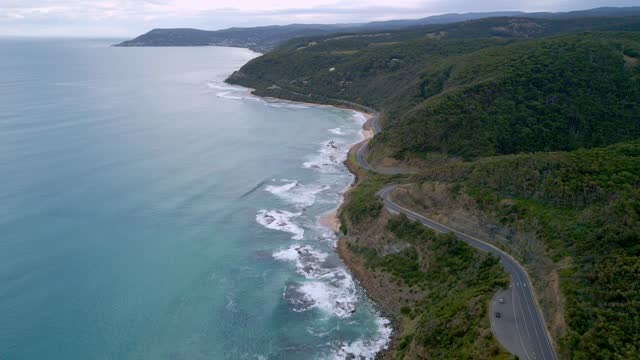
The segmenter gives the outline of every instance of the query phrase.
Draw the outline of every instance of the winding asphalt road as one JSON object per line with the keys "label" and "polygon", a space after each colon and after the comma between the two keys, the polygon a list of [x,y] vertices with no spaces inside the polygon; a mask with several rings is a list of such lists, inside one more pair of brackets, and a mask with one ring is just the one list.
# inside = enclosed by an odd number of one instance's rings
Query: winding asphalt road
{"label": "winding asphalt road", "polygon": [[[367,163],[366,158],[366,154],[368,150],[368,140],[366,140],[360,147],[356,153],[356,158],[360,166],[361,167],[369,171],[381,174],[389,175],[406,174],[412,173],[413,172],[401,169],[376,169],[372,167]],[[374,114],[370,122],[370,126],[373,131],[374,135],[381,132],[381,128],[379,122],[380,114],[377,112],[373,112]]]}
{"label": "winding asphalt road", "polygon": [[[393,202],[389,196],[397,185],[390,185],[377,192],[386,208],[393,213],[402,213],[430,228],[443,233],[453,233],[461,240],[478,249],[498,256],[503,267],[511,276],[512,281],[509,289],[502,290],[494,298],[491,305],[491,312],[492,328],[497,338],[508,350],[522,359],[533,360],[557,360],[558,358],[546,328],[544,319],[534,296],[529,277],[520,263],[507,253],[488,243],[450,228],[403,207]],[[367,140],[359,149],[356,155],[356,159],[361,167],[370,171],[383,174],[398,174],[400,171],[383,171],[372,167],[366,162]],[[375,113],[370,125],[376,135],[381,131],[379,124],[379,113]],[[495,298],[504,298],[504,303],[500,304]],[[498,310],[501,314],[500,318],[495,318],[495,314]]]}
{"label": "winding asphalt road", "polygon": [[[360,147],[356,153],[356,158],[360,166],[365,169],[373,172],[391,175],[395,174],[390,171],[383,169],[375,169],[370,166],[369,165],[366,160],[366,155],[368,148],[368,140],[366,140]],[[370,121],[370,126],[374,134],[374,135],[380,132],[381,130],[379,123],[380,114],[376,111]]]}

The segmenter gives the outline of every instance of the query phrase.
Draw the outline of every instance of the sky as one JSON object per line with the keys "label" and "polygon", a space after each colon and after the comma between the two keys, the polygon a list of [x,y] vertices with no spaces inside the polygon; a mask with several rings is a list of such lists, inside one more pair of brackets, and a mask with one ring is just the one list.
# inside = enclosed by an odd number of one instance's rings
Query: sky
{"label": "sky", "polygon": [[240,27],[264,25],[300,23],[348,23],[407,18],[417,18],[446,13],[478,12],[511,10],[532,11],[570,11],[605,6],[629,6],[640,5],[639,0],[429,0],[284,0],[277,1],[252,0],[0,0],[0,36],[38,36],[117,37],[124,38],[136,36],[154,28],[188,27],[213,30],[236,26]]}

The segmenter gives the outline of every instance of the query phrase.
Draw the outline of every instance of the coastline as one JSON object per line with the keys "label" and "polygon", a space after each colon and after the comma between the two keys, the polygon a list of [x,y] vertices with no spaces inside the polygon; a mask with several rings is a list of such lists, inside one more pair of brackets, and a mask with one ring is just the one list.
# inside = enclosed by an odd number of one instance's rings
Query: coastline
{"label": "coastline", "polygon": [[367,141],[374,137],[374,133],[371,122],[375,114],[350,107],[346,105],[338,105],[324,104],[284,99],[267,96],[261,96],[255,94],[256,89],[240,85],[230,84],[225,79],[225,84],[243,89],[249,95],[262,100],[282,103],[295,104],[313,107],[322,107],[346,110],[352,111],[361,115],[366,119],[361,128],[360,132],[362,139],[350,145],[347,151],[347,159],[344,163],[345,167],[354,177],[354,181],[340,193],[340,200],[335,209],[329,211],[318,217],[318,224],[332,231],[337,235],[339,235],[341,223],[338,215],[340,209],[344,202],[346,193],[358,183],[358,174],[348,165],[348,156],[355,151]]}
{"label": "coastline", "polygon": [[342,108],[359,113],[367,119],[362,126],[360,133],[363,138],[355,143],[351,144],[347,152],[347,160],[345,160],[344,164],[347,169],[354,177],[354,181],[340,194],[341,198],[336,208],[320,216],[318,220],[319,224],[333,231],[339,237],[341,224],[339,216],[339,211],[343,204],[345,199],[345,194],[352,188],[357,185],[358,175],[348,164],[348,155],[355,151],[366,141],[370,140],[373,136],[373,131],[370,123],[375,115],[357,110],[330,105],[320,105],[308,103],[302,103],[304,104],[322,106],[326,106],[336,108]]}
{"label": "coastline", "polygon": [[376,135],[371,124],[376,114],[350,109],[351,110],[361,112],[367,117],[367,121],[363,124],[361,132],[363,139],[356,143],[352,144],[348,151],[347,160],[344,161],[344,165],[354,177],[354,181],[345,191],[342,195],[342,201],[340,205],[331,215],[335,217],[338,231],[336,231],[338,238],[336,249],[337,254],[350,272],[356,279],[366,294],[368,299],[372,302],[383,317],[389,321],[388,325],[391,330],[386,346],[376,353],[375,359],[379,360],[387,358],[400,343],[399,333],[400,325],[396,316],[375,299],[384,294],[384,290],[375,285],[375,282],[363,267],[355,263],[346,248],[346,243],[339,230],[341,225],[339,214],[340,210],[344,204],[347,193],[355,188],[359,182],[359,175],[357,169],[357,165],[352,164],[349,160],[350,156],[356,154],[362,146],[363,146]]}
{"label": "coastline", "polygon": [[264,101],[302,105],[312,107],[321,107],[348,110],[360,115],[365,119],[360,131],[361,139],[349,145],[346,155],[346,159],[343,163],[346,169],[353,177],[353,181],[340,192],[338,202],[335,208],[317,217],[316,224],[332,232],[336,237],[336,242],[334,248],[335,253],[343,262],[347,270],[355,279],[363,290],[366,297],[376,309],[379,314],[382,326],[381,331],[386,328],[388,332],[383,345],[375,354],[374,359],[382,359],[398,344],[397,333],[398,328],[395,316],[389,313],[371,296],[370,292],[375,290],[363,272],[346,255],[344,251],[344,243],[341,232],[340,210],[345,203],[347,194],[359,183],[359,175],[356,169],[349,161],[349,157],[370,140],[375,135],[372,126],[372,122],[376,114],[359,108],[351,107],[346,104],[325,104],[284,99],[268,96],[262,96],[255,94],[256,89],[240,85],[229,83],[225,79],[225,84],[244,89],[246,94]]}
{"label": "coastline", "polygon": [[[332,231],[337,237],[334,250],[348,271],[352,275],[364,292],[367,298],[374,306],[379,314],[386,322],[384,326],[389,331],[384,346],[380,347],[373,358],[377,360],[391,358],[399,349],[403,349],[406,338],[401,337],[408,325],[401,321],[401,308],[399,312],[387,301],[389,288],[378,284],[380,283],[366,266],[358,263],[354,258],[352,253],[348,248],[347,238],[341,234],[341,227],[340,212],[348,198],[349,192],[358,186],[362,172],[365,168],[353,163],[352,158],[375,134],[372,121],[375,117],[374,113],[364,111],[345,104],[338,105],[334,104],[322,104],[310,102],[281,99],[276,97],[255,95],[255,90],[242,86],[250,91],[251,95],[259,98],[294,104],[303,104],[310,107],[326,107],[349,110],[360,114],[366,118],[361,130],[362,139],[350,145],[346,158],[343,164],[354,177],[353,182],[340,193],[340,200],[336,208],[319,216],[316,222],[321,226]],[[493,322],[490,322],[490,330],[493,335]]]}
{"label": "coastline", "polygon": [[[340,231],[341,226],[341,222],[339,214],[341,209],[345,202],[347,193],[356,187],[359,182],[359,175],[354,165],[350,163],[349,159],[350,155],[354,154],[375,135],[372,125],[375,114],[353,109],[346,106],[319,105],[350,110],[361,114],[367,118],[360,132],[363,138],[358,142],[351,144],[347,152],[347,158],[343,164],[349,172],[353,175],[354,179],[352,183],[341,193],[341,200],[336,208],[322,215],[318,220],[319,224],[333,231],[338,238],[335,249],[338,256],[363,289],[369,301],[373,303],[382,317],[388,321],[387,326],[390,328],[389,337],[386,344],[376,354],[374,359],[378,360],[385,359],[399,344],[400,340],[398,336],[399,332],[399,324],[395,315],[390,313],[374,299],[381,292],[380,289],[373,285],[374,280],[368,276],[365,269],[355,263],[346,249],[346,243]],[[319,104],[297,102],[312,105],[317,105]]]}
{"label": "coastline", "polygon": [[[318,217],[318,224],[332,231],[337,237],[334,250],[348,271],[358,283],[369,301],[373,304],[381,318],[386,320],[384,327],[388,332],[384,345],[376,349],[372,359],[387,359],[393,357],[396,353],[405,350],[407,337],[402,334],[416,324],[407,323],[403,319],[404,311],[393,300],[393,296],[389,296],[389,291],[394,291],[394,285],[389,283],[384,284],[374,275],[368,267],[360,263],[349,248],[349,238],[341,234],[342,225],[340,218],[341,210],[350,197],[349,193],[361,183],[360,178],[370,169],[365,165],[360,165],[361,158],[356,164],[354,158],[360,150],[375,134],[373,126],[377,126],[372,121],[375,117],[373,110],[354,103],[352,107],[347,103],[336,104],[326,103],[316,103],[304,101],[277,98],[272,96],[263,96],[255,94],[255,90],[251,88],[250,92],[252,96],[295,104],[303,104],[310,107],[317,106],[346,109],[360,114],[366,118],[361,130],[362,139],[349,147],[346,158],[343,164],[354,177],[354,181],[340,193],[341,199],[337,208]],[[490,322],[490,332],[495,335],[492,327],[494,322]],[[498,346],[505,350],[504,345],[497,341]],[[358,243],[358,234],[353,238]],[[368,234],[375,238],[376,234]],[[400,293],[402,289],[396,288]],[[373,111],[368,113],[366,109]]]}
{"label": "coastline", "polygon": [[348,110],[356,113],[362,115],[365,121],[362,125],[360,132],[362,139],[350,145],[347,151],[347,159],[344,163],[345,167],[354,177],[354,181],[340,193],[340,200],[335,209],[329,211],[321,215],[318,219],[318,224],[332,231],[337,235],[339,235],[341,223],[338,215],[340,209],[344,202],[346,193],[358,183],[358,174],[348,164],[348,156],[355,151],[367,141],[374,137],[374,132],[371,126],[371,122],[375,114],[352,108],[345,105],[341,105],[321,104],[308,102],[287,100],[274,97],[255,95],[255,89],[239,85],[229,84],[228,85],[244,89],[248,95],[255,97],[262,100],[290,104],[295,104],[313,107],[321,107]]}

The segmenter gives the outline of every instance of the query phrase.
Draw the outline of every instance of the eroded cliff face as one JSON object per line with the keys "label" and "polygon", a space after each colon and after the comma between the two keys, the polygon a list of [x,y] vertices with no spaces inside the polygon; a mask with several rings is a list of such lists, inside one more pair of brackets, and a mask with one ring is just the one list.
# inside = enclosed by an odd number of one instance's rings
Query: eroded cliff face
{"label": "eroded cliff face", "polygon": [[370,230],[353,237],[343,238],[338,245],[338,251],[341,257],[366,290],[369,296],[380,308],[384,315],[391,320],[394,328],[393,338],[389,350],[380,355],[380,359],[421,359],[427,352],[425,348],[411,341],[408,345],[404,338],[413,332],[416,326],[416,320],[403,316],[402,309],[409,304],[415,304],[428,294],[427,289],[412,289],[399,282],[393,274],[383,271],[374,269],[369,266],[363,256],[356,251],[353,245],[359,243],[362,248],[376,247],[387,248],[395,247],[399,249],[409,244],[397,243],[393,245],[385,242],[384,236],[380,236],[380,229],[390,215],[386,214],[370,225]]}
{"label": "eroded cliff face", "polygon": [[[558,339],[565,335],[567,330],[565,318],[565,299],[561,292],[559,272],[570,264],[562,262],[554,262],[546,250],[546,245],[534,232],[523,230],[524,226],[530,228],[536,224],[522,224],[516,223],[506,226],[497,219],[494,210],[487,209],[483,211],[479,210],[478,205],[472,197],[462,192],[452,189],[454,185],[435,182],[427,182],[420,184],[411,184],[398,187],[392,194],[393,200],[402,206],[409,208],[425,216],[457,230],[478,238],[488,241],[506,251],[521,261],[526,268],[530,276],[544,316],[554,338]],[[504,200],[495,207],[508,207],[512,205],[509,200]]]}

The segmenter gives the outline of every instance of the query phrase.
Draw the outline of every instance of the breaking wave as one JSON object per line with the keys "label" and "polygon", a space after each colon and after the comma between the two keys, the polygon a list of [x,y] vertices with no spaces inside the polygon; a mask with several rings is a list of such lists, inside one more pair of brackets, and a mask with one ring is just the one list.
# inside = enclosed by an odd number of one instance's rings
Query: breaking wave
{"label": "breaking wave", "polygon": [[[306,168],[314,169],[322,173],[338,173],[344,171],[344,162],[347,158],[349,150],[352,144],[338,139],[331,139],[323,143],[317,154],[313,155],[310,159],[302,164]],[[352,119],[362,126],[366,121],[366,116],[362,113],[354,111],[352,115]],[[342,127],[331,129],[328,131],[336,135],[346,135]],[[361,132],[360,134],[361,139],[364,138]]]}
{"label": "breaking wave", "polygon": [[284,295],[294,311],[302,312],[315,308],[343,319],[349,317],[355,312],[355,305],[358,299],[356,286],[350,274],[344,268],[325,263],[329,255],[308,246],[294,246],[274,253],[273,257],[278,260],[295,262],[298,273],[310,281],[298,282],[291,282],[287,284]]}
{"label": "breaking wave", "polygon": [[283,185],[272,185],[266,186],[265,190],[293,205],[298,209],[308,207],[314,204],[316,199],[316,195],[321,192],[329,189],[329,186],[311,185],[307,186],[299,184],[299,182],[284,179],[279,181],[280,183],[285,182]]}
{"label": "breaking wave", "polygon": [[372,339],[362,339],[349,343],[343,343],[332,358],[336,360],[349,359],[360,359],[371,360],[375,359],[378,353],[388,348],[390,342],[392,331],[390,321],[380,316],[376,320],[379,337]]}
{"label": "breaking wave", "polygon": [[236,100],[248,100],[261,102],[268,106],[276,108],[299,109],[307,109],[311,107],[308,105],[277,99],[258,97],[251,94],[251,90],[247,88],[211,81],[207,83],[207,87],[212,90],[216,91],[216,96],[222,98]]}
{"label": "breaking wave", "polygon": [[340,127],[336,127],[338,128],[329,129],[328,131],[336,135],[345,135],[344,129]]}
{"label": "breaking wave", "polygon": [[292,239],[297,240],[302,240],[304,235],[304,229],[293,221],[292,219],[301,216],[302,212],[294,213],[282,210],[269,210],[261,209],[256,216],[256,221],[261,225],[269,229],[276,230],[293,234]]}
{"label": "breaking wave", "polygon": [[[291,234],[291,239],[299,241],[305,239],[305,229],[312,232],[310,238],[315,239],[316,243],[296,243],[271,253],[274,260],[293,264],[299,277],[292,278],[285,283],[282,296],[291,311],[298,312],[318,311],[322,315],[322,319],[349,319],[348,321],[358,321],[357,310],[366,300],[358,289],[356,282],[331,249],[336,245],[337,238],[331,229],[310,227],[307,210],[316,203],[320,195],[323,202],[331,198],[331,203],[335,205],[335,195],[343,193],[343,189],[330,190],[333,185],[304,184],[297,180],[275,179],[268,182],[262,182],[246,194],[261,188],[287,204],[291,207],[290,211],[278,209],[262,209],[257,211],[256,221],[265,228]],[[378,315],[375,320],[378,329],[366,330],[374,332],[361,338],[347,341],[339,338],[330,341],[326,354],[329,358],[340,359],[373,359],[382,350],[388,347],[391,335],[391,328],[388,320]],[[348,126],[340,126],[327,130],[335,137],[322,143],[318,151],[303,162],[303,167],[324,174],[344,174],[345,170],[344,164],[356,130]],[[246,100],[259,101],[269,106],[282,108],[305,109],[311,107],[304,104],[255,97],[245,88],[211,82],[207,85],[219,97],[236,100]],[[313,326],[307,327],[306,331],[313,336],[324,337],[340,329],[339,325],[328,330],[322,326],[318,329]],[[359,124],[366,122],[366,115],[354,111],[352,118]],[[235,308],[235,298],[229,296],[227,306],[230,311]]]}
{"label": "breaking wave", "polygon": [[336,140],[328,140],[322,144],[321,148],[316,155],[312,156],[309,160],[303,163],[303,167],[317,170],[323,173],[337,173],[343,171],[343,162],[347,159],[347,154],[350,144],[342,143]]}

